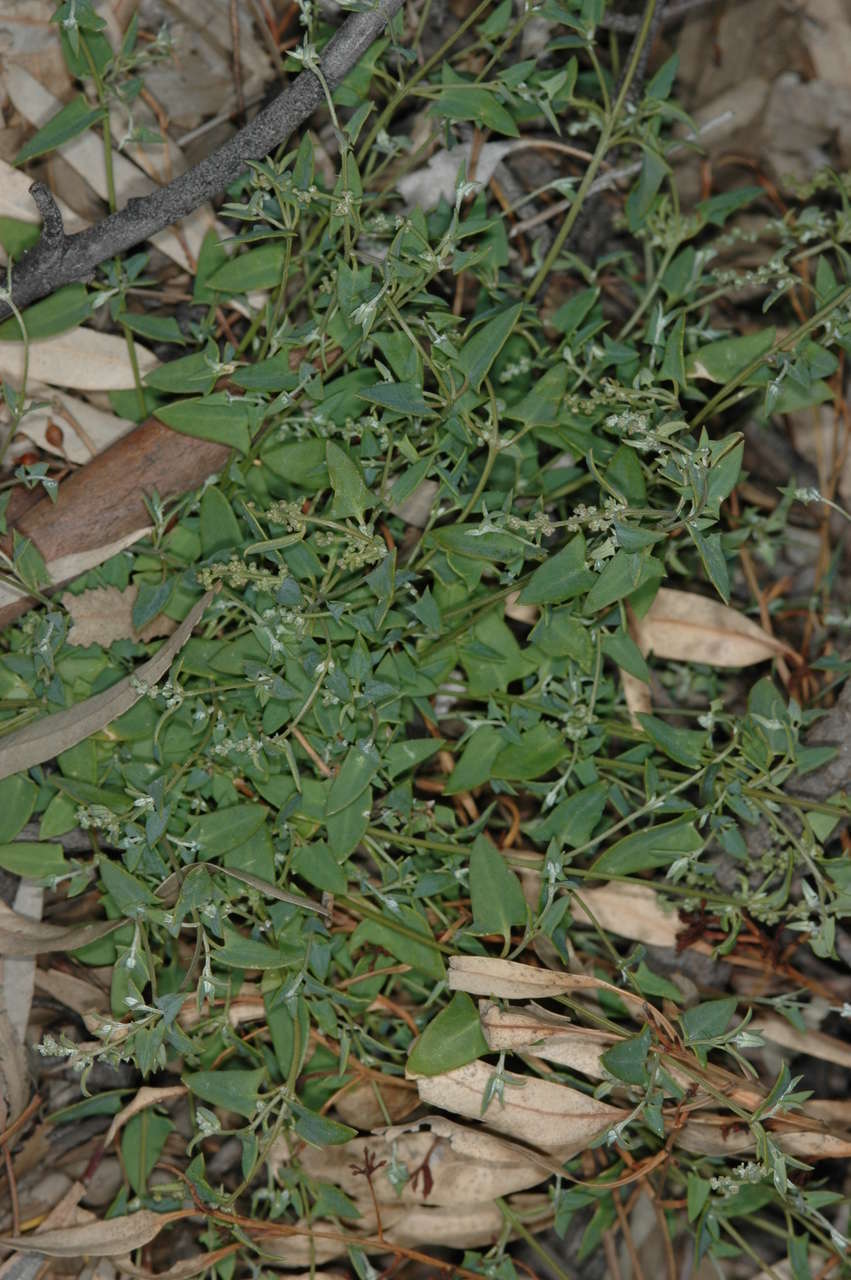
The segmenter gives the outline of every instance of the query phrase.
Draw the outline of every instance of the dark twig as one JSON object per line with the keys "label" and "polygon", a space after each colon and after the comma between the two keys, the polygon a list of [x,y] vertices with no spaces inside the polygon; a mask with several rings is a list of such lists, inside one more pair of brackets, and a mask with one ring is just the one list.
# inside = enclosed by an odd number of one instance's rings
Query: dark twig
{"label": "dark twig", "polygon": [[[306,70],[264,110],[219,149],[167,185],[142,198],[130,199],[124,207],[90,228],[70,236],[64,234],[60,212],[47,188],[35,183],[30,190],[44,221],[43,233],[37,244],[25,254],[11,274],[11,298],[20,309],[64,284],[89,278],[99,263],[121,253],[181,219],[208,200],[222,193],[246,171],[249,161],[260,160],[284,143],[325,99],[324,89],[314,72]],[[321,73],[331,90],[339,84],[401,7],[404,0],[377,0],[373,9],[351,14],[325,47],[321,61]],[[0,319],[11,314],[11,307],[4,301],[0,302]]]}
{"label": "dark twig", "polygon": [[[641,23],[641,16],[616,13],[605,13],[597,25],[601,28],[614,31],[618,33],[629,34],[637,32]],[[716,0],[674,0],[665,10],[661,25],[666,26],[683,17],[695,10],[716,2]]]}

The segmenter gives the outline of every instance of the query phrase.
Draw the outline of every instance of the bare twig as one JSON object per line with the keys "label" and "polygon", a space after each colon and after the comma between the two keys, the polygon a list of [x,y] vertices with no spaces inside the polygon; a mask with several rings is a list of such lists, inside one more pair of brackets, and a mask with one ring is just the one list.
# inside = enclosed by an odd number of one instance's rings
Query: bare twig
{"label": "bare twig", "polygon": [[[306,70],[264,110],[220,148],[167,185],[144,197],[131,199],[123,208],[82,232],[68,236],[63,229],[61,215],[50,192],[40,183],[29,189],[43,217],[43,236],[11,272],[11,298],[20,308],[68,283],[89,278],[99,263],[121,253],[182,218],[224,190],[243,174],[251,160],[260,160],[287,140],[294,130],[326,99],[321,82],[312,71]],[[404,0],[377,0],[374,9],[351,14],[326,46],[321,61],[322,76],[331,89],[338,85],[400,8]],[[0,319],[12,313],[8,302],[1,301]]]}
{"label": "bare twig", "polygon": [[[641,20],[640,15],[628,15],[617,13],[605,13],[597,25],[602,28],[625,34],[631,34],[638,30]],[[675,0],[667,7],[662,20],[662,25],[667,25],[685,16],[694,10],[705,7],[716,0]]]}

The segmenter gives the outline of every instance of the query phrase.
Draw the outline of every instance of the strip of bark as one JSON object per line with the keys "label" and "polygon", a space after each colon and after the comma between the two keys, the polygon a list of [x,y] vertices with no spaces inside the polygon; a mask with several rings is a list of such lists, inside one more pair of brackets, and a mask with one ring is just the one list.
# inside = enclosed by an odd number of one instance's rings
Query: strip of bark
{"label": "strip of bark", "polygon": [[[306,69],[267,107],[220,148],[167,185],[142,198],[131,198],[126,206],[91,227],[70,236],[65,233],[60,212],[47,188],[38,183],[29,188],[43,218],[42,237],[11,272],[11,298],[20,309],[66,284],[90,278],[100,263],[121,253],[181,219],[206,202],[221,194],[247,170],[249,161],[259,161],[284,143],[323,101],[326,93],[317,75]],[[365,53],[402,4],[404,0],[377,0],[370,11],[351,13],[324,49],[320,65],[325,83],[333,90]],[[8,301],[0,301],[0,320],[12,313]]]}

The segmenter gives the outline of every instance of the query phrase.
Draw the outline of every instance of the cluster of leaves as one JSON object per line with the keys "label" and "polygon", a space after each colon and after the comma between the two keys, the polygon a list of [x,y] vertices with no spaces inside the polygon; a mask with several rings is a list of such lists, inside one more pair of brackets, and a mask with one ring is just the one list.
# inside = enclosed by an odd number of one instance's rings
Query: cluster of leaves
{"label": "cluster of leaves", "polygon": [[[153,535],[80,579],[71,590],[136,585],[133,626],[183,617],[209,587],[217,594],[168,674],[103,732],[0,784],[0,867],[41,876],[70,899],[95,890],[115,930],[73,953],[80,965],[112,966],[111,1014],[86,1052],[62,1046],[83,1070],[97,1057],[133,1062],[146,1079],[180,1060],[197,1122],[185,1175],[211,1211],[250,1197],[255,1217],[355,1219],[359,1210],[341,1191],[289,1167],[271,1173],[265,1157],[282,1134],[321,1145],[347,1141],[356,1131],[327,1115],[330,1101],[367,1071],[403,1078],[412,1044],[436,1015],[456,1020],[416,1046],[415,1070],[432,1075],[481,1054],[467,1005],[448,1004],[446,957],[520,953],[542,939],[568,967],[576,947],[603,976],[621,972],[647,1000],[682,1002],[682,991],[571,912],[572,894],[586,882],[654,883],[676,910],[711,910],[729,951],[746,922],[803,931],[818,957],[833,957],[836,920],[849,912],[849,864],[824,850],[842,807],[816,804],[803,828],[791,819],[784,784],[827,758],[799,739],[813,718],[766,677],[754,684],[743,715],[709,666],[677,671],[675,720],[626,714],[620,672],[647,683],[652,671],[629,626],[649,610],[660,585],[695,584],[729,602],[738,552],[772,555],[798,494],[791,490],[774,513],[729,521],[722,508],[741,476],[740,413],[771,416],[828,400],[840,350],[851,351],[848,178],[818,184],[781,221],[765,217],[766,267],[734,277],[718,263],[724,224],[761,192],[747,187],[681,211],[666,155],[682,114],[670,99],[676,64],[666,63],[628,113],[616,114],[625,90],[595,44],[598,0],[548,0],[516,19],[507,0],[475,10],[467,35],[416,66],[392,33],[378,42],[328,102],[339,172],[333,186],[321,177],[308,134],[294,150],[254,165],[223,211],[236,229],[230,242],[204,241],[188,324],[126,302],[147,284],[145,253],[111,268],[95,287],[72,286],[21,317],[28,341],[79,322],[105,303],[125,331],[184,350],[113,401],[125,415],[154,413],[174,430],[233,446],[227,471],[168,510],[152,498]],[[420,98],[450,148],[468,138],[468,122],[509,139],[542,127],[601,136],[607,149],[638,146],[643,159],[613,240],[596,262],[580,260],[564,237],[521,260],[493,194],[468,181],[461,149],[455,193],[427,209],[403,207],[393,185],[421,162],[404,111]],[[83,649],[68,643],[66,615],[48,605],[9,631],[0,664],[3,729],[75,704],[130,674],[148,650],[133,638]],[[798,1193],[775,1146],[738,1196],[727,1159],[701,1156],[669,1167],[671,1198],[686,1194],[701,1252],[720,1259],[749,1246],[721,1228],[731,1217],[778,1206],[821,1238],[831,1192]],[[94,77],[98,106],[71,105],[24,149],[28,159],[107,119],[105,103],[132,61],[133,41],[116,56],[81,2],[63,7],[62,38],[73,74]],[[124,1135],[129,1181],[110,1211],[180,1206],[180,1187],[146,1185],[171,1123],[151,1115],[140,1160]],[[741,286],[761,286],[774,324],[737,337],[718,328],[712,303]],[[583,1249],[590,1252],[617,1214],[611,1190],[568,1188],[552,1180],[557,1229],[585,1204],[596,1206]],[[682,1043],[703,1055],[728,1048],[732,1001],[682,1011]],[[208,1183],[202,1143],[222,1131],[221,1108],[243,1147],[239,1187]],[[649,1030],[608,1054],[609,1076],[646,1091]],[[516,61],[517,44],[532,13],[553,25],[545,58]],[[261,997],[264,1035],[243,1036],[228,1012],[245,991]],[[632,1146],[655,1152],[665,1137],[647,1106],[631,1127]],[[235,298],[252,317],[233,344],[219,334],[220,308]],[[57,838],[80,826],[92,833],[92,856],[67,857]],[[38,554],[20,541],[10,571],[39,586]],[[306,61],[330,32],[304,5]],[[561,181],[573,225],[587,199],[592,170],[580,187]],[[773,837],[755,868],[745,838],[762,823]],[[543,316],[537,293],[544,278],[558,281],[559,304]],[[499,1252],[467,1255],[468,1267],[509,1266]],[[806,1248],[793,1236],[795,1275],[806,1275]],[[40,843],[14,843],[34,814]],[[520,872],[538,871],[540,892],[525,894]],[[727,889],[718,886],[718,858],[731,868]],[[789,327],[790,295],[805,317]]]}

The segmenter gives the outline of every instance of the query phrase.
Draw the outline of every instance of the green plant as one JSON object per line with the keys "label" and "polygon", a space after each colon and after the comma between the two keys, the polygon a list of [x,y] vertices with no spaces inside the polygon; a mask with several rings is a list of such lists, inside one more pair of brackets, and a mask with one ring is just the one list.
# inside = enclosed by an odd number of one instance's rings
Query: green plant
{"label": "green plant", "polygon": [[[108,727],[8,779],[0,867],[22,869],[17,834],[33,813],[40,826],[26,866],[68,899],[97,889],[112,931],[70,952],[76,967],[112,965],[111,1013],[90,1020],[94,1042],[43,1042],[85,1074],[96,1060],[134,1063],[143,1079],[179,1072],[192,1101],[195,1131],[177,1177],[154,1186],[147,1181],[170,1131],[163,1115],[124,1128],[126,1183],[110,1211],[203,1209],[209,1249],[240,1243],[246,1264],[294,1234],[346,1251],[358,1276],[375,1275],[366,1253],[418,1254],[382,1233],[399,1207],[374,1188],[432,1185],[390,1146],[383,1174],[367,1157],[344,1186],[310,1153],[356,1139],[357,1108],[333,1107],[354,1095],[367,1115],[402,1118],[414,1075],[425,1100],[535,1146],[546,1190],[527,1208],[500,1195],[498,1244],[471,1243],[453,1273],[514,1276],[508,1241],[593,1207],[579,1256],[587,1257],[624,1213],[624,1185],[646,1175],[658,1199],[687,1205],[658,1212],[669,1236],[692,1229],[699,1258],[755,1253],[740,1217],[785,1240],[795,1276],[848,1245],[829,1215],[842,1193],[800,1177],[827,1148],[817,1120],[793,1121],[806,1098],[786,1067],[762,1088],[745,1054],[764,1043],[736,995],[686,1002],[683,990],[596,918],[593,885],[652,887],[659,919],[679,911],[726,956],[746,932],[765,941],[793,929],[822,961],[835,961],[836,926],[850,913],[848,861],[829,845],[845,798],[797,799],[789,781],[819,769],[833,752],[802,740],[819,715],[763,674],[740,705],[711,659],[691,666],[651,657],[639,634],[663,586],[746,609],[735,587],[738,558],[776,554],[799,503],[823,498],[791,488],[771,513],[728,505],[741,476],[743,414],[768,418],[832,399],[850,336],[848,174],[817,178],[781,218],[762,216],[765,266],[736,275],[722,264],[740,209],[765,210],[759,187],[717,194],[683,211],[672,176],[675,63],[665,63],[626,111],[655,7],[652,0],[622,76],[596,40],[599,0],[529,6],[517,21],[508,1],[481,4],[455,38],[417,66],[392,36],[379,41],[327,103],[339,151],[334,187],[318,174],[311,140],[253,165],[222,211],[237,230],[226,245],[208,236],[194,278],[195,320],[181,332],[172,316],[128,307],[152,282],[146,253],[108,267],[92,289],[72,285],[17,319],[30,339],[107,302],[122,331],[189,349],[136,383],[136,405],[178,431],[234,447],[225,473],[166,510],[152,501],[153,535],[77,580],[71,593],[136,586],[133,626],[184,618],[206,589],[217,592],[168,672]],[[455,194],[427,209],[402,207],[395,185],[422,161],[401,109],[423,101],[441,146],[488,133],[513,139],[543,128],[596,140],[582,178],[552,184],[573,202],[557,234],[519,257],[491,191],[470,180],[474,151],[460,149]],[[66,614],[51,603],[8,631],[0,668],[3,727],[74,704],[126,677],[148,650],[133,637],[82,649],[67,642]],[[540,1023],[513,1049],[496,1050],[470,993],[509,1001],[540,976],[534,951],[565,972],[582,956],[587,984],[544,986],[539,996],[599,1034],[598,1075],[559,1059],[544,1073]],[[79,0],[74,39],[62,29],[71,71],[92,84],[98,106],[76,109],[75,130],[99,125],[111,155],[104,103],[131,68],[133,41],[116,56]],[[511,1128],[511,1103],[545,1083],[581,1094],[600,1125],[573,1151]],[[571,243],[607,154],[642,156],[610,243],[593,262]],[[754,1142],[752,1161],[726,1141],[679,1140],[698,1101]],[[748,333],[723,328],[713,305],[744,285],[765,295]],[[204,1154],[225,1134],[239,1140],[242,1169],[223,1186],[208,1182]],[[533,13],[552,23],[551,64],[516,60],[517,41]],[[670,707],[629,711],[622,674],[648,688],[652,668],[671,690]],[[468,1115],[432,1082],[479,1066],[483,1084]],[[251,309],[236,342],[223,339],[219,309],[235,297]],[[301,62],[310,67],[327,29],[307,6]],[[803,1026],[790,972],[769,1009]],[[66,857],[57,839],[78,826],[91,834],[91,854]],[[23,563],[36,549],[20,546],[12,568],[29,588],[46,580]],[[26,388],[4,389],[17,424]],[[772,839],[752,856],[747,842],[758,828]],[[38,147],[61,138],[51,121]],[[237,1253],[215,1266],[227,1280]]]}

